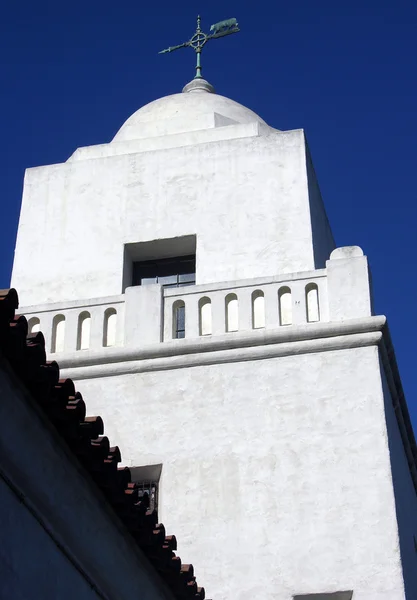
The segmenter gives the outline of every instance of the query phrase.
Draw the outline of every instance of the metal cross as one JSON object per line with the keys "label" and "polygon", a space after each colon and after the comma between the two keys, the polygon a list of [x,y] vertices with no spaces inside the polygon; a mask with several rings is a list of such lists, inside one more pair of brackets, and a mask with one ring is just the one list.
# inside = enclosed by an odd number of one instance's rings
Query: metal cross
{"label": "metal cross", "polygon": [[196,53],[196,72],[195,79],[202,78],[201,53],[204,46],[209,40],[226,36],[240,31],[238,24],[235,18],[228,19],[214,24],[210,27],[210,34],[203,33],[200,26],[201,20],[200,15],[197,18],[197,28],[195,33],[190,40],[182,44],[162,50],[159,54],[168,53],[184,47],[190,47],[194,49]]}

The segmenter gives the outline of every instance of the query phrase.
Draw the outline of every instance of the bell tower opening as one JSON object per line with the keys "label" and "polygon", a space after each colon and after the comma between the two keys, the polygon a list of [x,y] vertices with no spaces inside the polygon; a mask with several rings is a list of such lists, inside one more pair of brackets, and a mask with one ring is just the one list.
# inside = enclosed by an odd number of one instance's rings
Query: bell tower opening
{"label": "bell tower opening", "polygon": [[196,234],[179,237],[155,240],[144,242],[125,244],[124,253],[123,292],[126,287],[142,285],[159,284],[165,287],[179,287],[195,285],[196,281]]}

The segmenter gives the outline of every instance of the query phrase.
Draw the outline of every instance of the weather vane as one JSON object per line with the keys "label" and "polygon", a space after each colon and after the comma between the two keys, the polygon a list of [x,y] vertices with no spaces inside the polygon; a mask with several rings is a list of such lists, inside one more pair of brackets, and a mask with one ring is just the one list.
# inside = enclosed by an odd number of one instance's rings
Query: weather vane
{"label": "weather vane", "polygon": [[214,24],[210,27],[210,34],[203,33],[200,26],[201,20],[200,15],[197,18],[197,28],[195,33],[190,40],[184,43],[163,50],[158,54],[168,53],[184,47],[190,47],[194,49],[196,53],[196,72],[195,79],[199,79],[202,78],[201,53],[204,46],[209,40],[226,36],[240,31],[238,24],[235,18],[228,19]]}

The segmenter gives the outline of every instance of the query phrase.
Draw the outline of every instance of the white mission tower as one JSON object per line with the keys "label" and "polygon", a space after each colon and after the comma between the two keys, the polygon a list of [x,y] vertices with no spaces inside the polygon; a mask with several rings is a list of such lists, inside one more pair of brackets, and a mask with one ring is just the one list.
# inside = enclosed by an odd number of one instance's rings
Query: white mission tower
{"label": "white mission tower", "polygon": [[12,279],[33,329],[43,330],[51,354],[85,397],[90,413],[103,415],[110,438],[116,440],[145,488],[151,488],[162,521],[179,536],[181,558],[193,563],[210,599],[217,600],[411,600],[417,598],[417,557],[416,446],[384,316],[373,315],[367,259],[359,247],[335,248],[303,130],[282,131],[272,128],[251,110],[216,93],[204,79],[195,79],[182,92],[153,101],[132,115],[109,144],[80,148],[64,163],[29,169],[26,174]]}

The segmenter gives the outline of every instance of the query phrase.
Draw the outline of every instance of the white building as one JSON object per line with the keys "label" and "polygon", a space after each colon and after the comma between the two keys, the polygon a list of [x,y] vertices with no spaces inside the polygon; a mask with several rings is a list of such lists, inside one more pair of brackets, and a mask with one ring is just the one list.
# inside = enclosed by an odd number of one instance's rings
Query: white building
{"label": "white building", "polygon": [[195,80],[183,92],[154,101],[132,115],[109,144],[78,149],[65,163],[27,170],[11,285],[17,288],[31,327],[43,329],[52,356],[87,398],[89,408],[104,416],[110,436],[119,440],[129,467],[157,467],[139,470],[137,475],[158,485],[160,519],[179,534],[181,558],[192,561],[212,600],[287,600],[296,599],[410,600],[417,597],[417,557],[416,446],[384,316],[373,315],[367,259],[358,247],[335,248],[303,130],[279,132],[246,107],[212,92],[208,82]]}

